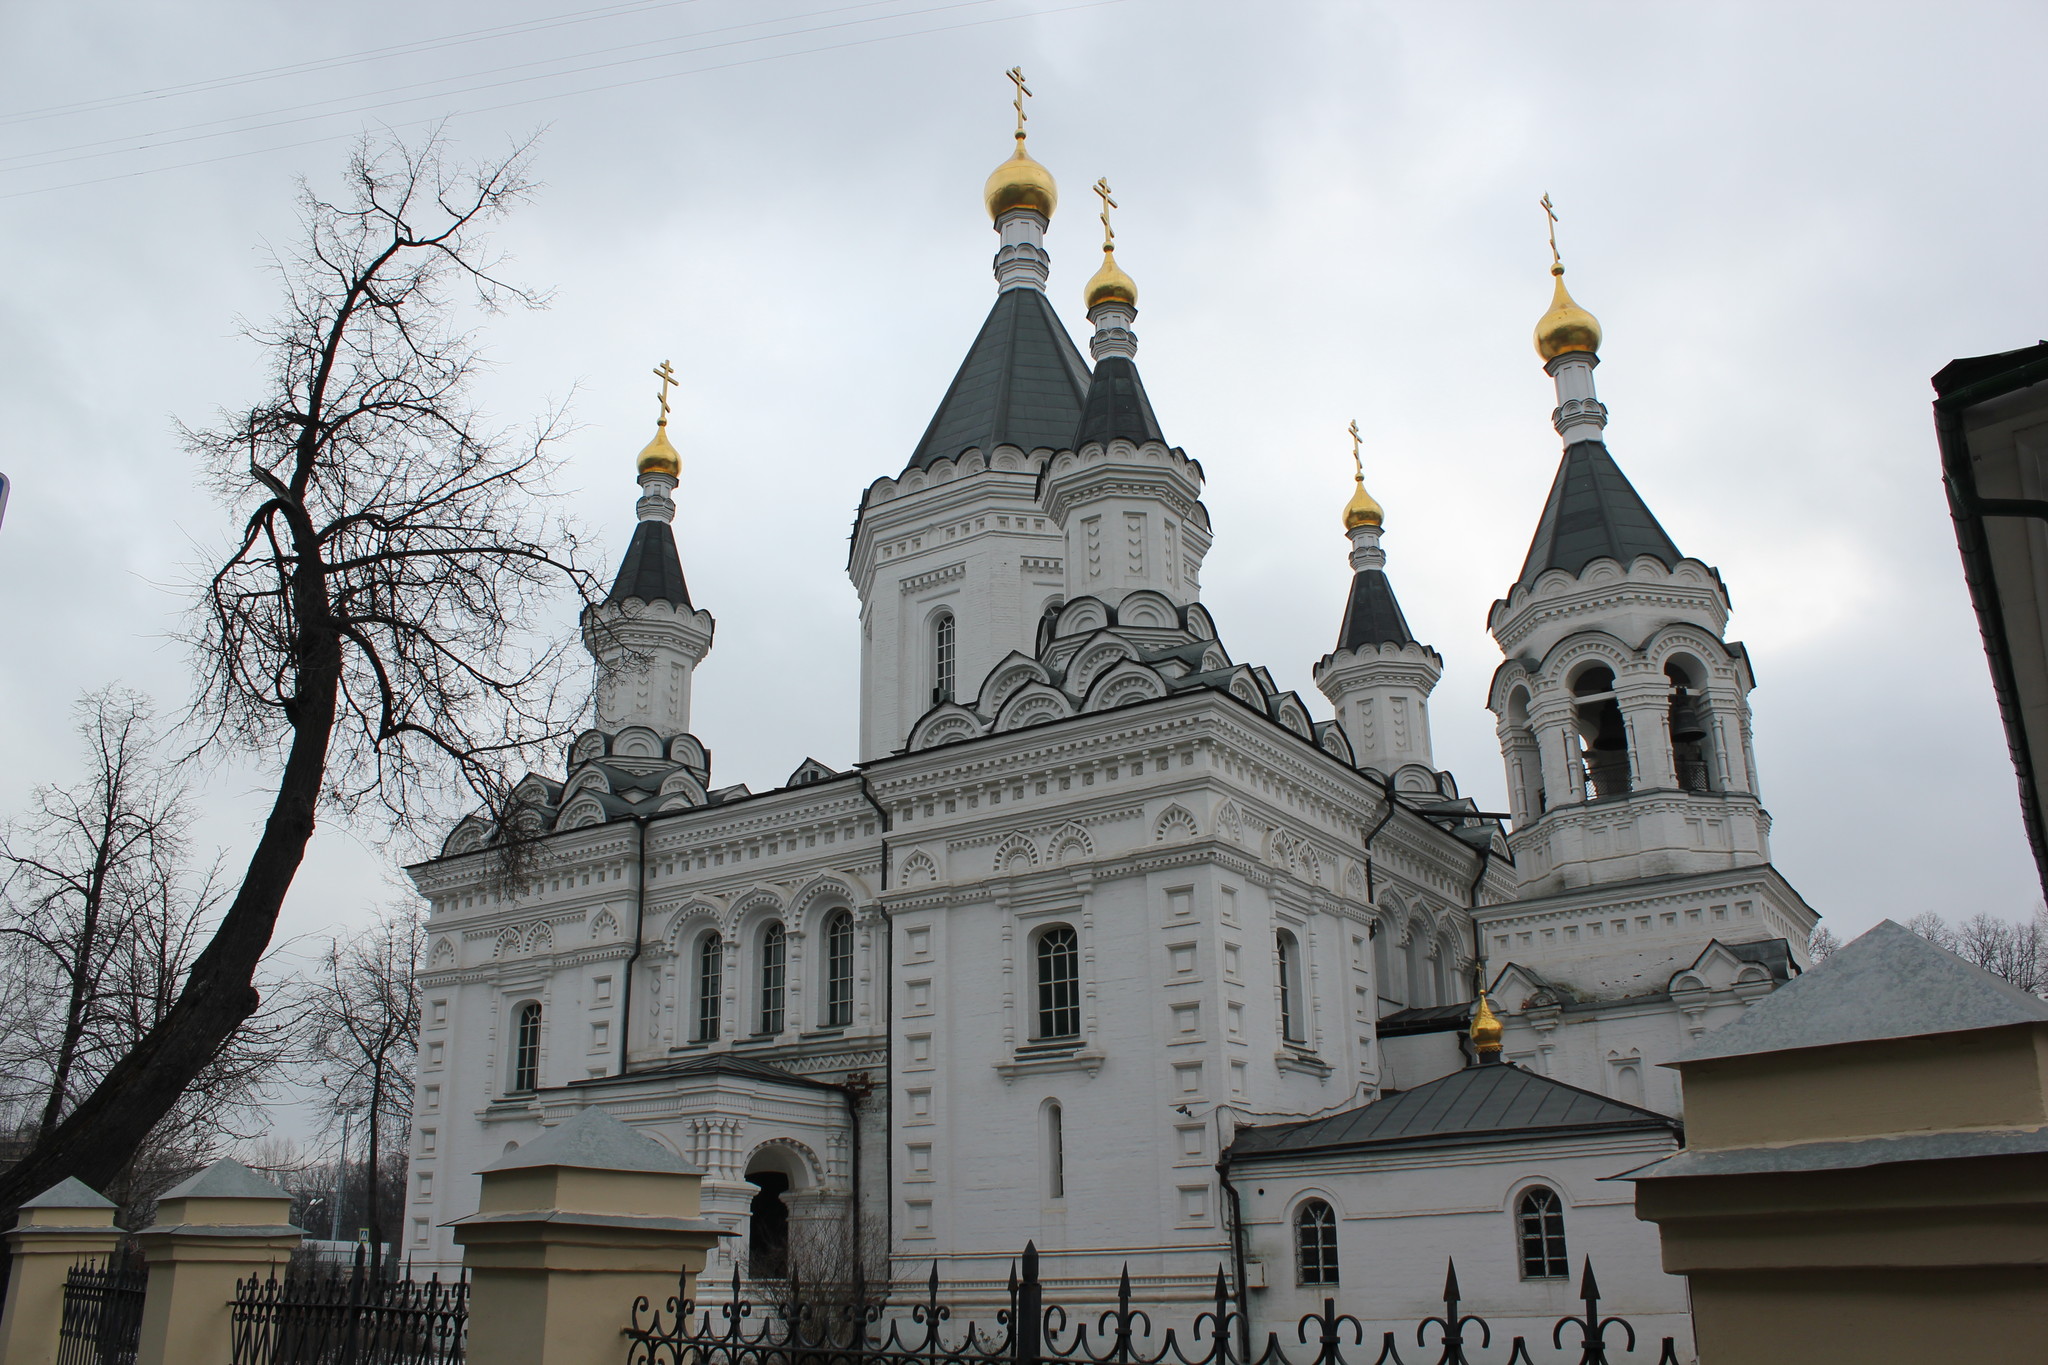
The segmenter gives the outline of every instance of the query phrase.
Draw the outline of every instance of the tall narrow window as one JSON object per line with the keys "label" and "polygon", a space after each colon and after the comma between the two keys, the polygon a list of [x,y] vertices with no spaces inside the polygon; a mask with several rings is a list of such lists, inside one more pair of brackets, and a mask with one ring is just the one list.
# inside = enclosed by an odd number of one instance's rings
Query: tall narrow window
{"label": "tall narrow window", "polygon": [[1302,1042],[1306,1036],[1302,1026],[1298,944],[1290,932],[1281,929],[1276,936],[1276,955],[1282,1037],[1288,1042]]}
{"label": "tall narrow window", "polygon": [[1048,1169],[1048,1181],[1047,1190],[1049,1198],[1061,1200],[1064,1196],[1064,1147],[1062,1106],[1056,1102],[1048,1102],[1045,1109]]}
{"label": "tall narrow window", "polygon": [[1569,1275],[1562,1204],[1555,1192],[1538,1185],[1526,1192],[1519,1201],[1518,1210],[1520,1255],[1523,1278],[1561,1278]]}
{"label": "tall narrow window", "polygon": [[722,942],[717,931],[705,934],[699,945],[697,965],[697,999],[696,1042],[715,1041],[719,1035],[722,994]]}
{"label": "tall narrow window", "polygon": [[520,1007],[517,1015],[511,1089],[516,1092],[531,1092],[537,1088],[538,1064],[542,1011],[538,1002],[527,1002]]}
{"label": "tall narrow window", "polygon": [[951,612],[941,612],[932,621],[933,703],[953,700],[955,691],[956,625]]}
{"label": "tall narrow window", "polygon": [[779,1034],[784,1027],[787,941],[784,926],[779,922],[771,922],[763,932],[761,942],[760,1032],[764,1034]]}
{"label": "tall narrow window", "polygon": [[1070,926],[1054,925],[1040,934],[1036,949],[1037,985],[1038,989],[1037,1036],[1041,1039],[1071,1038],[1080,1034],[1078,947],[1075,931]]}
{"label": "tall narrow window", "polygon": [[842,909],[834,912],[828,917],[826,929],[825,995],[825,1027],[841,1027],[852,1023],[853,950],[853,919],[850,912]]}
{"label": "tall narrow window", "polygon": [[1296,1214],[1295,1226],[1299,1284],[1304,1285],[1334,1285],[1338,1283],[1338,1265],[1334,1209],[1322,1199],[1309,1199],[1302,1204]]}

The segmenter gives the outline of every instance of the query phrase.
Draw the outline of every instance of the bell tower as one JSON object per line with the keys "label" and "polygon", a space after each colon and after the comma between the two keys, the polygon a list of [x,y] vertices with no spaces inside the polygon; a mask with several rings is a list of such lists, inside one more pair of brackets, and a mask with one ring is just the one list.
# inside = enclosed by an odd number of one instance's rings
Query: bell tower
{"label": "bell tower", "polygon": [[1521,574],[1489,614],[1489,630],[1506,657],[1490,688],[1515,825],[1512,839],[1525,897],[1618,881],[1768,863],[1769,818],[1759,802],[1747,697],[1755,683],[1744,647],[1723,638],[1731,603],[1717,570],[1681,552],[1623,473],[1603,440],[1607,413],[1592,382],[1601,340],[1600,324],[1567,292],[1553,239],[1554,296],[1535,333],[1536,349],[1557,389],[1554,424],[1565,448]]}

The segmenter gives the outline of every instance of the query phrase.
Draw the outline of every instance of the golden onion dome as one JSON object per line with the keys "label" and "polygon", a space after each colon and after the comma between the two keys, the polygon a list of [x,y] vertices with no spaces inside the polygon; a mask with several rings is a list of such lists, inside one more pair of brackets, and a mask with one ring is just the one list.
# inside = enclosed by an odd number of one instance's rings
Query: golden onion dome
{"label": "golden onion dome", "polygon": [[1120,268],[1115,258],[1113,246],[1105,245],[1102,264],[1086,284],[1084,291],[1085,308],[1090,311],[1100,304],[1115,301],[1135,308],[1137,300],[1136,286],[1130,276]]}
{"label": "golden onion dome", "polygon": [[680,454],[669,440],[666,433],[666,422],[658,423],[656,434],[638,455],[637,470],[640,475],[658,474],[677,479],[680,473]]}
{"label": "golden onion dome", "polygon": [[1546,364],[1559,355],[1574,352],[1597,353],[1602,337],[1600,325],[1593,315],[1575,303],[1563,282],[1564,266],[1554,263],[1552,273],[1556,280],[1551,307],[1535,326],[1534,341],[1537,352]]}
{"label": "golden onion dome", "polygon": [[1497,1053],[1501,1050],[1504,1027],[1499,1019],[1493,1014],[1482,987],[1477,999],[1470,1029],[1470,1036],[1480,1054]]}
{"label": "golden onion dome", "polygon": [[1008,210],[1020,208],[1032,209],[1049,220],[1057,205],[1057,187],[1051,172],[1027,154],[1023,132],[1016,133],[1016,149],[1013,155],[991,172],[984,186],[985,203],[992,219],[998,219]]}
{"label": "golden onion dome", "polygon": [[1348,531],[1364,526],[1379,527],[1383,525],[1384,514],[1382,506],[1366,491],[1361,474],[1356,480],[1355,491],[1345,507],[1343,515],[1344,528]]}

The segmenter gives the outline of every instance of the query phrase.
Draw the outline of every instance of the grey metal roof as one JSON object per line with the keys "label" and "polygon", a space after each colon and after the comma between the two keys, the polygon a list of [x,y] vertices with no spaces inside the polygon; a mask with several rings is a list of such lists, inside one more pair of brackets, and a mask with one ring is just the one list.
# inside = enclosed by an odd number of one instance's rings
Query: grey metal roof
{"label": "grey metal roof", "polygon": [[1339,651],[1354,649],[1363,645],[1406,644],[1414,641],[1385,572],[1377,568],[1360,569],[1355,575],[1336,647]]}
{"label": "grey metal roof", "polygon": [[691,604],[672,530],[668,523],[656,519],[639,522],[623,559],[613,587],[606,600],[608,604],[636,598],[646,601],[665,601],[688,609]]}
{"label": "grey metal roof", "polygon": [[986,451],[1005,442],[1025,449],[1069,447],[1078,428],[1091,379],[1087,365],[1044,294],[1034,288],[1016,288],[1001,292],[906,467],[922,469],[976,447]]}
{"label": "grey metal roof", "polygon": [[1518,581],[1526,584],[1553,567],[1576,575],[1597,558],[1610,557],[1625,565],[1639,555],[1650,554],[1670,568],[1683,557],[1601,441],[1583,441],[1566,448]]}
{"label": "grey metal roof", "polygon": [[702,1169],[647,1135],[637,1132],[605,1110],[591,1107],[544,1131],[539,1137],[482,1168],[481,1173],[550,1166],[611,1170],[683,1173],[701,1173]]}
{"label": "grey metal roof", "polygon": [[1665,1115],[1619,1102],[1508,1064],[1471,1066],[1434,1081],[1331,1116],[1289,1124],[1242,1128],[1229,1148],[1234,1157],[1276,1156],[1332,1149],[1445,1145],[1522,1136],[1562,1135],[1590,1130],[1679,1130],[1678,1122]]}
{"label": "grey metal roof", "polygon": [[654,1076],[674,1078],[696,1075],[725,1075],[806,1088],[838,1089],[829,1083],[793,1073],[757,1059],[726,1052],[715,1052],[667,1065],[633,1070],[620,1077],[594,1078],[588,1081],[569,1083],[574,1085],[616,1081],[635,1081]]}
{"label": "grey metal roof", "polygon": [[1106,443],[1117,437],[1139,443],[1165,440],[1134,362],[1123,356],[1107,356],[1097,363],[1086,397],[1081,419],[1071,444],[1077,449],[1090,442]]}
{"label": "grey metal roof", "polygon": [[23,1202],[21,1208],[93,1209],[117,1207],[114,1203],[89,1187],[76,1177],[68,1177],[39,1194]]}
{"label": "grey metal roof", "polygon": [[1634,1180],[1832,1170],[1921,1162],[2048,1153],[2048,1127],[2020,1129],[1944,1132],[1799,1143],[1786,1146],[1689,1150],[1622,1174],[1619,1179]]}
{"label": "grey metal roof", "polygon": [[1425,1007],[1414,1006],[1401,1008],[1382,1015],[1378,1021],[1377,1030],[1381,1037],[1448,1031],[1463,1031],[1469,1024],[1472,1008],[1469,1002]]}
{"label": "grey metal roof", "polygon": [[163,1200],[186,1198],[230,1199],[235,1198],[266,1199],[286,1199],[291,1197],[276,1184],[232,1158],[222,1158],[161,1196]]}
{"label": "grey metal roof", "polygon": [[1667,1065],[1701,1060],[2048,1021],[2048,1003],[1964,961],[1893,921],[1885,920],[1794,980],[1755,1003],[1736,1020],[1712,1032]]}

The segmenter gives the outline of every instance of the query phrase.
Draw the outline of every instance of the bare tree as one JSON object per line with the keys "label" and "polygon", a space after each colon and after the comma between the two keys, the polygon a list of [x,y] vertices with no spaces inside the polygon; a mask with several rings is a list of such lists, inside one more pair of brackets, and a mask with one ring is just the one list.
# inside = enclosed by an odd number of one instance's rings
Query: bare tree
{"label": "bare tree", "polygon": [[1808,947],[1811,960],[1816,964],[1823,961],[1837,951],[1840,945],[1835,935],[1826,926],[1817,926],[1810,935]]}
{"label": "bare tree", "polygon": [[240,879],[170,1009],[0,1181],[0,1212],[65,1175],[104,1184],[260,1005],[255,977],[319,816],[392,815],[401,829],[419,828],[450,797],[450,768],[502,816],[510,771],[534,765],[533,745],[562,737],[556,719],[581,711],[555,704],[569,632],[540,633],[548,600],[563,587],[594,601],[597,583],[576,564],[577,537],[544,509],[558,420],[549,417],[522,436],[488,426],[467,397],[479,361],[466,315],[541,301],[501,278],[481,233],[530,193],[525,147],[480,168],[454,167],[435,140],[420,149],[359,147],[347,168],[348,192],[332,200],[302,187],[300,246],[277,264],[287,301],[278,320],[248,332],[270,357],[268,393],[185,440],[239,527],[204,580],[188,636],[200,674],[195,716],[205,751],[242,750],[276,766],[272,806]]}
{"label": "bare tree", "polygon": [[382,1271],[387,1209],[375,1189],[384,1170],[384,1133],[407,1130],[412,1116],[412,1081],[417,1055],[421,1003],[415,977],[425,936],[420,915],[408,905],[388,911],[369,932],[329,942],[307,1013],[308,1060],[325,1076],[326,1105],[331,1116],[360,1115],[366,1127],[366,1170],[372,1190],[367,1209],[373,1271]]}
{"label": "bare tree", "polygon": [[[47,784],[34,790],[28,813],[0,830],[0,1107],[17,1115],[30,1144],[46,1137],[171,1008],[223,899],[215,867],[195,866],[189,851],[190,792],[161,753],[146,697],[111,687],[81,698],[76,708],[89,771],[76,785]],[[211,1159],[224,1141],[255,1125],[254,1102],[283,1049],[282,1020],[266,1017],[243,1023],[142,1138],[120,1168],[94,1183],[132,1215],[146,1212],[158,1193]]]}
{"label": "bare tree", "polygon": [[1941,947],[2024,990],[2037,994],[2048,994],[2048,905],[2042,905],[2025,921],[2011,920],[1980,912],[1954,923],[1929,910],[1907,920],[1906,926]]}

